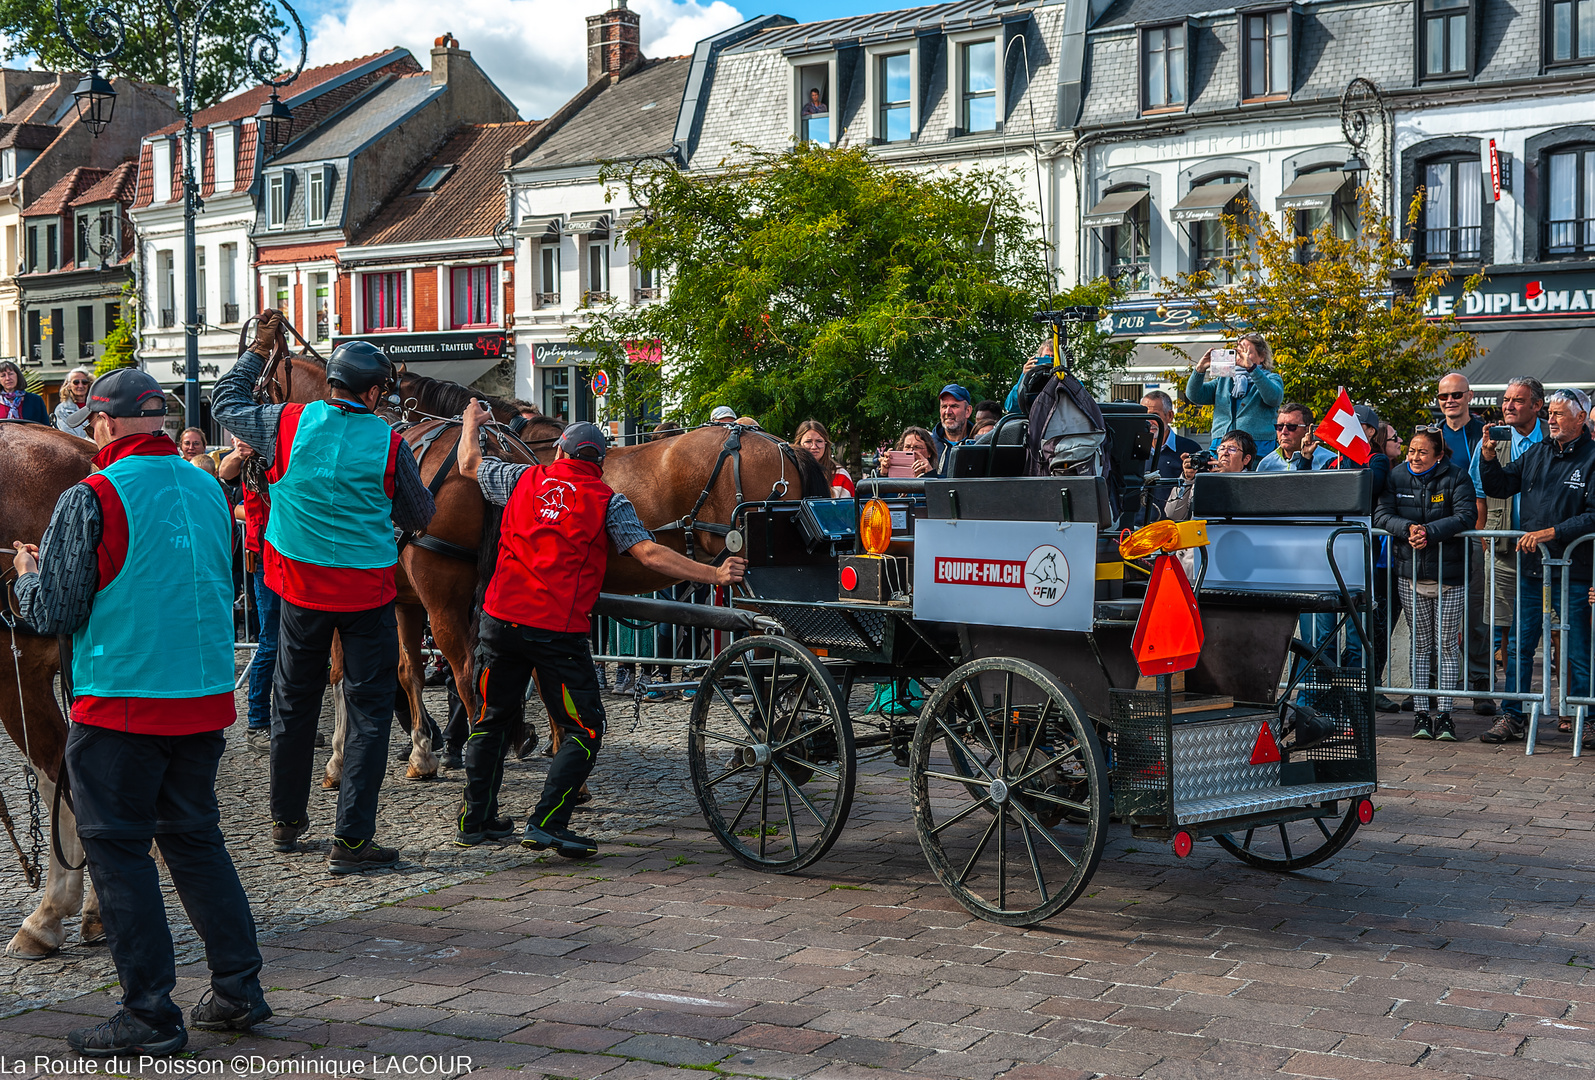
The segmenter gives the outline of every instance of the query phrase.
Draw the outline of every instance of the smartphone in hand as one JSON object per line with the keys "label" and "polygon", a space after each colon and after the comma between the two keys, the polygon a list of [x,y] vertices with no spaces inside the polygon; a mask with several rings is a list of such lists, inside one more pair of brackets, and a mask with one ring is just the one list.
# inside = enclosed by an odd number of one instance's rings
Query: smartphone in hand
{"label": "smartphone in hand", "polygon": [[915,456],[912,452],[906,451],[891,450],[886,453],[886,466],[885,477],[890,478],[914,478],[913,468]]}
{"label": "smartphone in hand", "polygon": [[1513,434],[1513,428],[1509,425],[1493,425],[1488,428],[1488,435],[1491,441],[1498,442],[1510,442]]}
{"label": "smartphone in hand", "polygon": [[1237,350],[1224,348],[1213,350],[1210,360],[1210,374],[1214,377],[1231,377],[1235,372],[1236,368]]}

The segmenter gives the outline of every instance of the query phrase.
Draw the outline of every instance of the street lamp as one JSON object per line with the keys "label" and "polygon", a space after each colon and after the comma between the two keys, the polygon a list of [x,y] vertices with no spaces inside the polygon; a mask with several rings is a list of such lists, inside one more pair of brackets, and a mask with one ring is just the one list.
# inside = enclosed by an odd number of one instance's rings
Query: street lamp
{"label": "street lamp", "polygon": [[1377,120],[1385,137],[1381,145],[1381,153],[1387,153],[1388,135],[1386,128],[1388,117],[1381,93],[1376,85],[1366,78],[1356,77],[1349,82],[1340,99],[1340,116],[1343,133],[1352,153],[1340,169],[1360,188],[1370,172],[1365,155],[1373,123]]}
{"label": "street lamp", "polygon": [[[186,425],[197,426],[200,415],[198,340],[200,329],[196,288],[195,214],[202,206],[195,163],[194,98],[201,53],[197,43],[212,5],[202,3],[190,19],[180,14],[178,0],[161,0],[170,20],[177,59],[179,82],[178,108],[184,120],[183,156],[185,324],[184,408]],[[124,21],[105,5],[91,7],[82,24],[98,47],[84,47],[73,33],[59,0],[54,0],[58,27],[67,46],[90,68],[74,92],[79,117],[96,137],[111,121],[116,92],[100,72],[100,64],[114,60],[124,46]],[[278,90],[294,82],[303,68],[307,42],[300,16],[285,0],[274,0],[291,18],[300,43],[295,68],[278,78],[279,42],[265,34],[255,34],[246,45],[247,67],[260,81],[273,89],[269,100],[256,115],[263,156],[285,145],[292,132],[292,112],[278,97]]]}

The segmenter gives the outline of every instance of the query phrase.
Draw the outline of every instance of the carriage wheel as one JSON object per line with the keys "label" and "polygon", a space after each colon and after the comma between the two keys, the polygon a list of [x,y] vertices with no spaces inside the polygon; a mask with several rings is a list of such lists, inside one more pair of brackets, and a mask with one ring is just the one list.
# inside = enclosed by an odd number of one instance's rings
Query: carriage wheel
{"label": "carriage wheel", "polygon": [[853,794],[856,760],[852,728],[840,691],[828,670],[806,648],[782,637],[756,636],[738,640],[717,654],[705,673],[694,700],[689,726],[688,753],[693,785],[706,822],[721,843],[738,860],[751,868],[784,873],[803,869],[824,855],[835,841],[848,814]]}
{"label": "carriage wheel", "polygon": [[1316,817],[1274,825],[1267,825],[1232,834],[1217,834],[1213,837],[1225,850],[1250,866],[1281,872],[1289,872],[1317,865],[1331,857],[1347,844],[1359,827],[1358,805],[1361,799],[1352,799],[1337,828],[1333,827],[1333,818]]}
{"label": "carriage wheel", "polygon": [[910,780],[916,829],[931,869],[962,907],[981,918],[1006,925],[1030,925],[1046,919],[1076,899],[1097,867],[1107,838],[1106,765],[1095,732],[1073,693],[1049,672],[1029,662],[1010,658],[988,658],[967,663],[942,682],[925,706],[914,736]]}

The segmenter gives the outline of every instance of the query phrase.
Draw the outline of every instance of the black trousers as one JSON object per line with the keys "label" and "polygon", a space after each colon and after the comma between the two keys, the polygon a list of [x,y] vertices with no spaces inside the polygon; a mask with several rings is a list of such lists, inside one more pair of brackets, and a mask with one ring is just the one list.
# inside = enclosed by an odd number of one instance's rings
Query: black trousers
{"label": "black trousers", "polygon": [[221,832],[214,784],[226,737],[219,731],[180,736],[143,735],[73,722],[65,753],[79,832],[100,903],[110,951],[120,979],[124,1008],[157,1029],[183,1024],[183,1014],[169,997],[175,985],[174,951],[158,870],[150,852],[151,842],[158,844],[182,905],[204,943],[215,997],[233,1004],[252,1004],[263,997],[258,978],[262,965],[252,912]]}
{"label": "black trousers", "polygon": [[443,738],[446,748],[450,750],[459,751],[463,746],[470,733],[470,722],[455,682],[452,666],[444,664],[444,684],[446,691],[448,716]]}
{"label": "black trousers", "polygon": [[535,673],[541,698],[562,733],[561,747],[550,765],[543,793],[530,821],[544,829],[567,828],[577,793],[590,773],[601,744],[606,719],[586,633],[556,633],[504,622],[482,613],[476,657],[476,675],[484,704],[481,717],[473,724],[464,752],[467,781],[461,829],[470,832],[499,816],[498,799],[509,741],[524,717],[526,692]]}
{"label": "black trousers", "polygon": [[365,611],[333,612],[304,608],[283,599],[280,617],[278,656],[273,688],[274,697],[270,762],[272,819],[293,824],[306,820],[313,765],[314,741],[325,692],[334,629],[339,633],[344,655],[344,687],[348,719],[334,835],[352,842],[368,840],[375,835],[377,796],[386,771],[393,714],[398,647],[393,603]]}

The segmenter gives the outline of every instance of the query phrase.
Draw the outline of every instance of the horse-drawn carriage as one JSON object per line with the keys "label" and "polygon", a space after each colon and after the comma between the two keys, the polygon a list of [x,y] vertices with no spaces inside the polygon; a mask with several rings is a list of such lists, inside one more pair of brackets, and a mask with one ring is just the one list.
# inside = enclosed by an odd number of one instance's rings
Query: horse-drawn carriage
{"label": "horse-drawn carriage", "polygon": [[[1134,835],[1168,841],[1182,858],[1204,837],[1250,865],[1288,872],[1332,857],[1371,816],[1376,785],[1372,672],[1336,666],[1327,642],[1313,650],[1294,637],[1299,614],[1330,611],[1354,635],[1368,626],[1370,488],[1366,473],[1201,476],[1195,493],[1196,523],[1121,538],[1112,532],[1105,482],[1101,478],[996,476],[860,483],[859,497],[745,504],[734,513],[730,545],[749,561],[745,592],[732,600],[749,635],[732,640],[705,669],[691,709],[688,754],[695,790],[710,832],[744,865],[774,872],[796,872],[826,855],[848,818],[861,762],[891,760],[906,768],[917,835],[933,872],[964,908],[990,921],[1027,926],[1045,919],[1078,898],[1099,862],[1110,821],[1122,821]],[[902,701],[909,681],[935,685],[915,717],[865,706],[871,685],[897,688],[874,701]],[[1170,551],[1186,548],[1194,589]],[[1126,554],[1157,554],[1151,571]],[[680,604],[673,621],[691,622],[691,609]]]}

